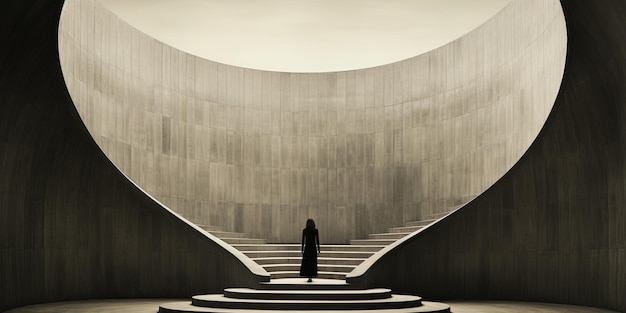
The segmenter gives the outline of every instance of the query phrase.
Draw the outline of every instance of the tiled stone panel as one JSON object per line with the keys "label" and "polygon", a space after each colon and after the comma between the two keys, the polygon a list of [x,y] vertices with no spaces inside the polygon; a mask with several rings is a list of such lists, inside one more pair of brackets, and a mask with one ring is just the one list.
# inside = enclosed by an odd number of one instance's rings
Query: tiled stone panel
{"label": "tiled stone panel", "polygon": [[550,111],[560,83],[565,55],[564,23],[557,1],[517,0],[484,25],[451,43],[420,56],[379,67],[334,73],[278,73],[239,68],[197,58],[148,37],[91,0],[69,0],[62,19],[60,37],[62,64],[70,92],[88,129],[111,160],[140,187],[177,212],[195,222],[223,226],[228,230],[245,232],[277,242],[297,242],[306,217],[315,218],[326,243],[340,243],[426,216],[444,212],[475,197],[501,177],[522,155],[538,133]]}
{"label": "tiled stone panel", "polygon": [[626,313],[626,184],[626,89],[624,83],[626,76],[626,19],[626,3],[619,1],[590,1],[562,0],[568,27],[568,57],[563,83],[552,113],[538,139],[516,166],[491,188],[456,213],[405,245],[386,255],[358,280],[370,286],[380,285],[437,299],[497,299],[567,303],[607,308]]}
{"label": "tiled stone panel", "polygon": [[[98,147],[82,123],[64,84],[57,49],[57,27],[63,1],[45,0],[3,2],[0,23],[0,139],[0,311],[23,305],[64,300],[160,297],[185,297],[204,292],[220,292],[225,286],[252,284],[257,280],[240,262],[204,235],[167,211],[138,189],[116,169]],[[81,67],[84,72],[95,71],[93,67]],[[130,147],[120,155],[132,152]],[[135,127],[135,123],[124,127]]]}

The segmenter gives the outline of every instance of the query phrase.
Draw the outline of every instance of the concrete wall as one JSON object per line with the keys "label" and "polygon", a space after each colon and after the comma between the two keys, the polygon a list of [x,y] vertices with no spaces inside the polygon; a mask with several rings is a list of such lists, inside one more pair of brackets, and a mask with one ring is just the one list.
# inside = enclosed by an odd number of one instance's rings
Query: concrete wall
{"label": "concrete wall", "polygon": [[228,230],[245,232],[277,242],[296,242],[307,217],[316,218],[324,243],[341,243],[449,209],[473,199],[504,174],[526,150],[539,131],[551,109],[562,75],[566,41],[562,14],[557,1],[515,1],[486,24],[454,42],[426,54],[392,64],[363,70],[316,74],[266,72],[235,67],[197,58],[161,43],[132,28],[92,0],[68,0],[60,31],[61,53],[65,79],[86,126],[110,159],[129,177],[151,195],[194,222],[223,226]]}
{"label": "concrete wall", "polygon": [[626,313],[626,150],[626,68],[626,3],[622,1],[590,1],[562,0],[568,30],[568,55],[563,83],[552,113],[539,137],[516,166],[491,188],[459,211],[382,258],[363,275],[352,282],[372,286],[379,285],[436,299],[496,299],[555,302],[603,307]]}
{"label": "concrete wall", "polygon": [[219,292],[226,286],[254,284],[260,279],[229,252],[148,197],[123,176],[100,150],[81,121],[64,83],[57,51],[57,27],[63,0],[12,1],[2,3],[0,22],[0,153],[0,311],[29,304],[77,299],[161,297],[185,297],[204,292]]}
{"label": "concrete wall", "polygon": [[[469,206],[441,223],[380,267],[394,267],[396,275],[372,275],[366,280],[370,283],[440,299],[496,299],[549,301],[600,306],[624,312],[626,287],[625,187],[626,107],[625,21],[626,3],[616,0],[578,1],[563,1],[570,36],[566,74],[554,111],[536,142],[510,173]],[[211,244],[188,233],[189,227],[160,210],[148,209],[155,205],[118,174],[81,126],[61,76],[56,44],[61,0],[20,0],[3,6],[0,21],[0,65],[0,221],[0,310],[26,304],[82,298],[176,296],[180,286],[196,286],[200,289],[214,289],[207,277],[228,270],[227,266],[207,267],[214,255],[207,251],[182,259],[170,252],[184,252],[182,242],[194,242],[203,248]],[[148,276],[137,273],[148,264],[153,265]],[[148,246],[159,258],[149,255]]]}

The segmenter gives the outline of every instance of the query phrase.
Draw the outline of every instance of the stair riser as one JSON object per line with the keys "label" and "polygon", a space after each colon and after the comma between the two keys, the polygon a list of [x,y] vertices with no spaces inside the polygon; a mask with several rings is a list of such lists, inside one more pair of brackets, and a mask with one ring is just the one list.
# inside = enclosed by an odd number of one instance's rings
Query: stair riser
{"label": "stair riser", "polygon": [[223,228],[218,226],[200,225],[196,225],[208,232],[219,232],[223,231]]}
{"label": "stair riser", "polygon": [[[277,259],[253,259],[256,263],[260,265],[283,264],[301,264],[301,258],[279,258]],[[318,258],[318,263],[320,264],[339,265],[343,265],[356,266],[362,263],[365,259],[326,259]]]}
{"label": "stair riser", "polygon": [[[271,279],[292,278],[299,278],[306,279],[299,275],[299,272],[278,272],[276,273],[270,273],[270,275]],[[330,279],[334,279],[345,280],[345,277],[347,273],[322,273],[318,272],[318,276],[316,278]]]}
{"label": "stair riser", "polygon": [[434,220],[429,220],[413,221],[405,223],[405,226],[409,227],[422,226],[422,227],[428,225],[432,223],[437,220],[432,219]]}
{"label": "stair riser", "polygon": [[[255,252],[245,251],[244,254],[251,258],[277,257],[302,257],[302,253],[298,252],[287,251],[281,252],[264,252],[266,251]],[[342,258],[369,258],[374,252],[361,252],[353,253],[331,252],[323,252],[317,256],[319,257]]]}
{"label": "stair riser", "polygon": [[451,210],[449,210],[446,212],[437,213],[433,214],[427,215],[423,218],[426,220],[430,220],[434,219],[435,220],[440,219],[444,217],[449,214],[452,210],[454,210],[458,209],[459,206],[457,206]]}
{"label": "stair riser", "polygon": [[261,245],[266,243],[266,240],[264,239],[243,238],[219,238],[222,240],[232,245],[235,244],[257,244]]}
{"label": "stair riser", "polygon": [[415,226],[411,227],[403,227],[391,228],[387,230],[391,233],[412,233],[419,230],[423,228],[423,226]]}
{"label": "stair riser", "polygon": [[325,284],[317,282],[313,284],[306,283],[306,278],[302,277],[298,277],[302,283],[298,284],[283,284],[272,282],[264,282],[259,284],[257,289],[262,290],[308,290],[306,291],[315,290],[323,291],[342,290],[353,290],[353,286],[347,283],[337,284]]}
{"label": "stair riser", "polygon": [[400,239],[407,235],[406,233],[389,233],[387,234],[371,234],[367,237],[370,239],[376,239],[395,240]]}
{"label": "stair riser", "polygon": [[[233,244],[233,247],[241,251],[301,251],[300,245],[288,245],[266,244]],[[321,245],[321,251],[352,251],[356,252],[363,251],[375,252],[383,248],[383,246],[378,247],[371,245],[352,245],[331,246],[333,245],[325,246]]]}
{"label": "stair riser", "polygon": [[[339,267],[333,266],[326,266],[322,264],[318,264],[318,271],[330,272],[347,273],[351,272],[356,266],[343,266]],[[268,273],[286,271],[300,271],[300,264],[294,264],[292,265],[268,266],[264,266],[264,268]]]}
{"label": "stair riser", "polygon": [[[164,304],[159,307],[159,313],[203,313],[215,311],[224,312],[224,313],[229,312],[235,313],[242,309],[226,308],[211,310],[210,308],[202,307],[195,307],[189,302],[180,302],[178,303],[168,303]],[[418,306],[405,308],[391,309],[385,308],[380,311],[369,309],[366,312],[375,313],[379,312],[392,313],[407,313],[411,312],[432,313],[450,313],[450,306],[440,303],[435,303],[424,301]],[[255,311],[261,313],[269,312],[266,310],[248,309],[253,312]],[[327,308],[326,310],[341,310],[341,308]],[[305,312],[311,310],[307,308],[303,308],[299,310]],[[355,310],[351,307],[347,308],[343,309],[347,311]],[[287,308],[286,310],[291,310],[291,308]]]}
{"label": "stair riser", "polygon": [[211,234],[219,238],[247,238],[249,235],[245,233],[241,233],[223,232],[216,232],[212,231]]}
{"label": "stair riser", "polygon": [[270,310],[365,310],[392,309],[416,307],[421,306],[421,300],[408,301],[402,302],[350,302],[335,302],[331,301],[327,302],[303,301],[297,302],[268,302],[264,303],[240,301],[241,302],[226,302],[205,300],[199,301],[193,298],[192,305],[196,306],[214,308],[243,309]]}
{"label": "stair riser", "polygon": [[314,293],[280,293],[264,292],[248,293],[230,292],[227,290],[224,291],[224,296],[228,298],[239,299],[287,300],[363,300],[386,299],[391,297],[391,291],[389,290],[382,292],[374,292],[352,293],[349,294],[333,292]]}
{"label": "stair riser", "polygon": [[394,240],[386,240],[383,239],[379,240],[374,240],[370,241],[366,240],[351,240],[351,244],[362,245],[387,245],[391,244],[396,241]]}

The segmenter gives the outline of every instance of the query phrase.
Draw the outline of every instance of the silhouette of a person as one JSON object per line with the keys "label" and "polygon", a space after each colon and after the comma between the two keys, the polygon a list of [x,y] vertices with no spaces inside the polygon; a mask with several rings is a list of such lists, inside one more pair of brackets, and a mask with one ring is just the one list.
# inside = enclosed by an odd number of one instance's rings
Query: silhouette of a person
{"label": "silhouette of a person", "polygon": [[302,239],[301,250],[303,254],[300,270],[300,276],[308,277],[308,282],[312,282],[312,277],[316,277],[318,275],[317,260],[317,254],[320,253],[319,234],[318,230],[317,230],[313,219],[309,218],[306,223],[306,228],[303,229],[302,234]]}

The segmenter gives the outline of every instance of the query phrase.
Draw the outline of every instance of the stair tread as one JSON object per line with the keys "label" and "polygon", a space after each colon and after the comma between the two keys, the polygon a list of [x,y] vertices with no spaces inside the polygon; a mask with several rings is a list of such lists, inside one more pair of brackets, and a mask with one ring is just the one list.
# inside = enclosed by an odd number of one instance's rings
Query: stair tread
{"label": "stair tread", "polygon": [[[284,274],[295,273],[299,274],[299,272],[300,271],[274,271],[276,272],[272,272],[272,274]],[[318,271],[318,274],[348,274],[348,272],[334,272],[322,271]],[[300,277],[299,275],[297,276]]]}
{"label": "stair tread", "polygon": [[218,237],[222,240],[226,242],[230,242],[231,245],[244,242],[252,243],[252,242],[260,244],[262,244],[265,240],[266,239],[248,238],[226,237]]}
{"label": "stair tread", "polygon": [[[245,233],[234,232],[222,231],[208,231],[212,234],[229,235],[233,235],[237,236],[242,235],[249,236],[249,234]],[[241,237],[244,238],[251,238],[249,237]],[[240,237],[235,237],[238,238]]]}
{"label": "stair tread", "polygon": [[[293,278],[295,279],[304,277],[300,276],[299,270],[288,271],[282,270],[284,271],[273,271],[269,272],[271,279],[278,279]],[[345,280],[346,275],[350,272],[339,272],[324,271],[318,270],[316,279],[335,279],[339,280],[340,279]]]}
{"label": "stair tread", "polygon": [[[275,244],[268,243],[264,244],[234,244],[231,246],[236,247],[255,246],[274,247],[293,247],[295,251],[300,249],[301,245],[289,244]],[[368,248],[372,246],[368,245],[355,245],[350,244],[346,245],[320,245],[320,249],[324,251],[324,248],[360,248],[358,247],[364,248]],[[253,238],[246,238],[249,239],[255,239]],[[263,239],[257,239],[260,240],[265,240]]]}
{"label": "stair tread", "polygon": [[248,240],[263,241],[267,239],[256,238],[240,237],[225,237],[220,239],[244,239]]}
{"label": "stair tread", "polygon": [[[193,306],[190,301],[179,301],[162,304],[160,307],[165,312],[180,312],[203,313],[213,312],[214,313],[260,313],[267,312],[266,310],[246,309],[209,308]],[[350,313],[418,313],[441,312],[450,312],[450,306],[443,303],[441,303],[422,301],[422,306],[410,308],[389,309],[367,310],[349,310]],[[328,313],[328,310],[306,310],[307,313]],[[302,312],[301,310],[281,310],[281,313],[291,313]]]}
{"label": "stair tread", "polygon": [[418,226],[425,226],[430,224],[438,220],[439,219],[423,219],[425,220],[410,221],[405,223],[405,227]]}
{"label": "stair tread", "polygon": [[227,297],[221,294],[209,294],[207,295],[199,295],[192,297],[192,304],[196,306],[232,308],[243,308],[241,309],[254,308],[272,310],[297,309],[302,310],[319,309],[334,310],[357,309],[376,309],[397,308],[416,307],[421,305],[421,297],[409,295],[401,295],[393,294],[388,297],[380,298],[375,298],[357,299],[352,297],[345,299],[295,299],[291,298],[285,299],[277,299],[247,298],[243,299]]}
{"label": "stair tread", "polygon": [[[269,270],[273,268],[286,267],[294,267],[299,268],[301,264],[295,263],[285,263],[283,264],[271,264],[261,265],[264,269]],[[353,269],[358,265],[347,265],[325,264],[320,264],[318,261],[318,267],[330,268],[337,269],[347,269],[351,270]]]}
{"label": "stair tread", "polygon": [[[297,253],[301,254],[301,251],[285,250],[240,250],[241,252],[245,254],[250,253],[274,253],[279,254],[284,253],[282,254],[291,253]],[[367,253],[372,254],[376,252],[366,251],[323,251],[319,254],[329,253],[354,254],[362,254]]]}
{"label": "stair tread", "polygon": [[244,288],[226,288],[225,291],[242,293],[259,294],[264,294],[268,293],[277,294],[327,294],[331,293],[334,294],[364,294],[379,293],[390,292],[391,290],[387,288],[358,289],[350,289],[328,290],[305,290],[301,289],[297,290],[276,290]]}
{"label": "stair tread", "polygon": [[246,299],[281,300],[356,300],[379,299],[389,298],[392,294],[390,289],[384,288],[360,289],[343,289],[339,290],[323,289],[299,289],[295,290],[279,289],[263,289],[241,288],[227,288],[223,290],[225,298]]}
{"label": "stair tread", "polygon": [[[325,257],[318,257],[318,262],[321,260],[327,260],[331,261],[335,260],[340,261],[352,261],[357,260],[364,261],[367,259],[365,258],[345,258]],[[255,261],[260,260],[258,261],[267,260],[282,260],[287,259],[300,260],[303,258],[301,257],[262,257],[258,258],[253,258],[251,259]]]}
{"label": "stair tread", "polygon": [[[299,264],[289,263],[284,263],[282,264],[272,264],[264,265],[264,267],[270,267],[289,266],[299,266]],[[320,264],[318,260],[318,266],[337,267],[355,267],[355,265],[347,265],[329,264]]]}
{"label": "stair tread", "polygon": [[394,232],[390,232],[388,233],[378,233],[368,235],[370,236],[392,236],[407,235],[413,233],[411,232],[400,232],[392,233]]}
{"label": "stair tread", "polygon": [[391,243],[397,240],[395,239],[356,239],[351,241],[356,242],[363,243],[367,242],[372,243],[380,243],[384,242]]}
{"label": "stair tread", "polygon": [[[299,275],[299,271],[275,271],[270,273],[271,280],[278,279],[286,279],[291,278],[295,279],[304,278]],[[347,273],[343,272],[334,272],[318,271],[318,276],[314,279],[328,279],[345,280]]]}
{"label": "stair tread", "polygon": [[[418,230],[424,228],[424,225],[418,225],[414,226],[407,226],[395,227],[389,228],[389,230]],[[411,233],[415,231],[410,231]],[[407,231],[403,231],[405,232]]]}
{"label": "stair tread", "polygon": [[315,299],[309,300],[304,300],[300,299],[294,300],[277,300],[255,299],[246,299],[228,298],[221,294],[211,294],[207,295],[198,295],[191,298],[201,301],[213,301],[237,303],[247,302],[250,303],[275,303],[296,304],[306,306],[306,303],[394,303],[412,301],[419,301],[421,297],[409,295],[402,295],[394,294],[389,298],[384,299],[338,300],[319,300]]}
{"label": "stair tread", "polygon": [[258,285],[260,289],[271,289],[276,290],[285,289],[290,290],[303,289],[312,290],[310,289],[327,290],[343,290],[351,287],[344,279],[336,279],[316,278],[310,283],[303,277],[298,277],[296,278],[274,278],[267,282],[262,282]]}

